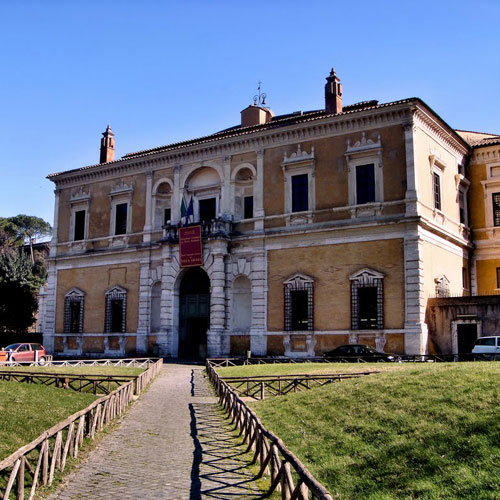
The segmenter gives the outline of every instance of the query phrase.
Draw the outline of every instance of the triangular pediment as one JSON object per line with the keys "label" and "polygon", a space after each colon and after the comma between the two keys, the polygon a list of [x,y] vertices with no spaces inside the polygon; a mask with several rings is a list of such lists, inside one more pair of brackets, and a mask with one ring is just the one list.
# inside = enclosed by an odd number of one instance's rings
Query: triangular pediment
{"label": "triangular pediment", "polygon": [[383,279],[384,275],[381,273],[372,269],[364,268],[349,276],[351,281],[355,280],[364,283],[369,283],[376,279]]}

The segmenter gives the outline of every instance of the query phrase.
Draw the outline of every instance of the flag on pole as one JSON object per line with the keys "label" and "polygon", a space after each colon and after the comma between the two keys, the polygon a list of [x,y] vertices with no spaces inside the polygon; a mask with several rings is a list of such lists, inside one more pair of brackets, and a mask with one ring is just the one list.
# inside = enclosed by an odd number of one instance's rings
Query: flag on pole
{"label": "flag on pole", "polygon": [[184,198],[184,196],[182,196],[181,207],[181,218],[182,218],[186,217],[186,206]]}
{"label": "flag on pole", "polygon": [[191,196],[186,212],[186,216],[187,222],[188,224],[190,220],[190,216],[193,216],[193,220],[194,218],[194,212],[193,201],[193,197]]}

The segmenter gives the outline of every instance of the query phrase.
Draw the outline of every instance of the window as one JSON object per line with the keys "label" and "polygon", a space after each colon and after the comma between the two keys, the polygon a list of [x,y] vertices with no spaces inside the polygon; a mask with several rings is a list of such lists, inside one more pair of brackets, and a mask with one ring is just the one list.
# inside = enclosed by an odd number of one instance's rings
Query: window
{"label": "window", "polygon": [[308,211],[308,174],[301,174],[292,176],[292,212]]}
{"label": "window", "polygon": [[127,221],[128,203],[121,203],[116,205],[115,210],[115,235],[127,234]]}
{"label": "window", "polygon": [[253,218],[253,196],[248,196],[244,197],[244,219],[248,219]]}
{"label": "window", "polygon": [[168,224],[171,219],[171,210],[170,208],[166,208],[164,209],[163,224],[164,226],[168,225]]}
{"label": "window", "polygon": [[210,198],[206,199],[199,199],[199,207],[200,221],[210,221],[216,219],[216,198]]}
{"label": "window", "polygon": [[126,291],[120,287],[114,287],[106,293],[105,329],[105,333],[126,333],[126,317],[127,295]]}
{"label": "window", "polygon": [[500,193],[494,193],[492,194],[493,214],[493,222],[494,226],[500,226]]}
{"label": "window", "polygon": [[440,180],[440,176],[437,172],[433,172],[433,188],[434,204],[434,208],[437,210],[441,210],[441,197]]}
{"label": "window", "polygon": [[65,333],[82,333],[83,331],[84,294],[84,292],[75,288],[66,294],[64,306],[64,329]]}
{"label": "window", "polygon": [[496,276],[497,288],[500,288],[500,268],[496,268]]}
{"label": "window", "polygon": [[285,322],[285,331],[313,331],[313,292],[314,280],[304,275],[298,274],[284,282]]}
{"label": "window", "polygon": [[[466,267],[462,267],[462,286],[464,289],[468,289],[469,288],[468,283],[467,269]],[[497,279],[498,277],[498,272],[497,274]]]}
{"label": "window", "polygon": [[365,165],[360,165],[356,166],[356,204],[362,204],[371,203],[375,202],[375,187],[374,164],[367,164]]}
{"label": "window", "polygon": [[375,271],[368,269],[364,269],[350,276],[351,284],[351,329],[356,330],[365,329],[369,330],[374,329],[384,329],[383,300],[383,275]]}
{"label": "window", "polygon": [[466,224],[466,214],[465,195],[464,193],[461,189],[459,192],[459,219],[461,224]]}
{"label": "window", "polygon": [[85,239],[85,226],[86,210],[77,210],[74,215],[74,241],[79,241]]}

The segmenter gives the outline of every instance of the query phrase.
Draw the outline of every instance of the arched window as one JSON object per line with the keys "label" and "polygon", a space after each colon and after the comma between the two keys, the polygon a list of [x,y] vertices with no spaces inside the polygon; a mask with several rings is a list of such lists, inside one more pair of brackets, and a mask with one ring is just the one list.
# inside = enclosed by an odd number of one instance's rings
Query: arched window
{"label": "arched window", "polygon": [[350,276],[351,286],[351,328],[354,330],[361,330],[384,329],[383,300],[383,274],[373,270],[365,268]]}
{"label": "arched window", "polygon": [[313,331],[314,327],[313,321],[314,311],[314,279],[305,275],[300,274],[296,274],[284,282],[284,297],[285,313],[284,317],[285,327],[285,331]]}
{"label": "arched window", "polygon": [[126,318],[127,298],[127,294],[126,290],[118,286],[115,286],[106,292],[105,317],[105,333],[126,333]]}
{"label": "arched window", "polygon": [[255,168],[250,164],[242,164],[233,173],[232,177],[233,191],[233,201],[234,205],[233,210],[233,214],[236,221],[244,219],[250,219],[254,217],[254,192]]}
{"label": "arched window", "polygon": [[65,295],[64,308],[64,333],[83,333],[83,328],[84,298],[85,293],[78,288],[74,288]]}
{"label": "arched window", "polygon": [[[217,171],[210,167],[202,167],[191,173],[186,181],[183,194],[186,206],[188,222],[198,221],[205,222],[217,219],[220,210],[221,200],[221,180]],[[190,203],[192,200],[192,213],[190,213]]]}
{"label": "arched window", "polygon": [[156,187],[153,194],[154,202],[154,217],[153,226],[155,230],[161,229],[164,226],[171,220],[172,213],[171,212],[171,203],[172,189],[170,183],[165,180],[159,183]]}

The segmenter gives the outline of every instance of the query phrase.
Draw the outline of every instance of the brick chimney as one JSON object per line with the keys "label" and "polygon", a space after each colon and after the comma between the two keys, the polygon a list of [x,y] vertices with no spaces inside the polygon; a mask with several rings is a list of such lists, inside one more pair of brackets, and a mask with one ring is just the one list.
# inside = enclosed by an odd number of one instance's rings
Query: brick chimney
{"label": "brick chimney", "polygon": [[335,72],[333,67],[328,77],[326,77],[327,82],[325,85],[325,109],[328,114],[334,114],[342,112],[342,85],[340,81]]}
{"label": "brick chimney", "polygon": [[101,134],[104,136],[101,138],[100,155],[100,163],[110,162],[114,160],[115,144],[114,134],[111,129],[109,125],[108,125],[105,132]]}
{"label": "brick chimney", "polygon": [[270,122],[274,114],[269,108],[260,106],[253,104],[241,111],[241,126],[244,127],[264,124]]}

